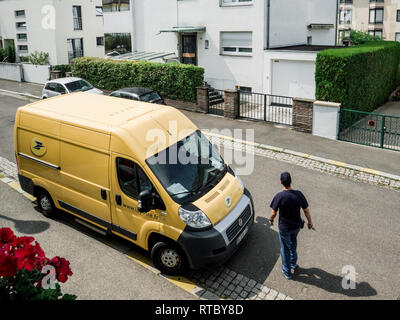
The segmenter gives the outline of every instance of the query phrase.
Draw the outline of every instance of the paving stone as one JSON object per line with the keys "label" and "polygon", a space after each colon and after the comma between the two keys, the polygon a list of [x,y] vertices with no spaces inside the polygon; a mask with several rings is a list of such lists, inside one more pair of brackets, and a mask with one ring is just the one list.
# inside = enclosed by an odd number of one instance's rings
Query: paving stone
{"label": "paving stone", "polygon": [[286,296],[285,300],[293,300],[291,297],[287,296]]}
{"label": "paving stone", "polygon": [[239,284],[239,285],[243,287],[247,286],[247,281],[242,280]]}
{"label": "paving stone", "polygon": [[232,299],[236,299],[238,296],[239,295],[235,292],[232,292],[230,296]]}
{"label": "paving stone", "polygon": [[268,293],[270,292],[270,288],[269,288],[265,286],[263,286],[262,289],[263,292],[267,294]]}
{"label": "paving stone", "polygon": [[206,280],[206,286],[212,287],[211,286],[213,285],[213,281],[209,280]]}
{"label": "paving stone", "polygon": [[242,281],[242,280],[244,276],[240,274],[238,274],[235,279],[237,279],[239,282]]}
{"label": "paving stone", "polygon": [[220,285],[216,282],[214,282],[211,287],[212,289],[217,290],[219,286]]}
{"label": "paving stone", "polygon": [[239,286],[237,286],[234,290],[235,292],[239,294],[243,289],[243,287]]}
{"label": "paving stone", "polygon": [[236,277],[237,273],[234,271],[230,271],[229,274],[232,278]]}
{"label": "paving stone", "polygon": [[221,283],[221,284],[226,287],[230,286],[229,285],[229,282],[225,280]]}
{"label": "paving stone", "polygon": [[262,299],[264,299],[266,295],[264,292],[259,292],[257,296]]}
{"label": "paving stone", "polygon": [[287,296],[281,293],[280,292],[276,298],[276,300],[285,300],[286,297]]}
{"label": "paving stone", "polygon": [[256,294],[257,294],[262,290],[260,289],[259,289],[255,287],[251,289],[251,293],[252,292]]}
{"label": "paving stone", "polygon": [[227,289],[223,292],[224,297],[225,296],[230,296],[232,292],[231,290]]}
{"label": "paving stone", "polygon": [[258,283],[256,281],[251,279],[251,280],[248,281],[248,285],[249,287],[253,287]]}
{"label": "paving stone", "polygon": [[248,296],[248,292],[244,290],[240,293],[240,295],[242,298],[246,298]]}
{"label": "paving stone", "polygon": [[235,285],[232,284],[228,286],[228,289],[232,291],[235,289]]}
{"label": "paving stone", "polygon": [[208,300],[219,300],[220,298],[211,292],[209,291],[205,291],[201,296],[201,298]]}
{"label": "paving stone", "polygon": [[255,286],[255,288],[261,290],[262,288],[262,284],[261,283],[257,283]]}
{"label": "paving stone", "polygon": [[277,298],[278,292],[276,291],[271,289],[269,293],[266,295],[265,299],[268,300],[275,300],[276,296]]}

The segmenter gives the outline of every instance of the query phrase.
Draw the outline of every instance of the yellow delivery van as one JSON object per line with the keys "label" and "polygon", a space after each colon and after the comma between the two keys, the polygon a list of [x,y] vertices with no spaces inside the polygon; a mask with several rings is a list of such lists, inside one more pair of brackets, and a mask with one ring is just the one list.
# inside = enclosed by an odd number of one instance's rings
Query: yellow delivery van
{"label": "yellow delivery van", "polygon": [[14,137],[19,179],[22,189],[36,197],[38,205],[45,216],[52,216],[59,209],[69,212],[85,224],[99,231],[116,234],[151,252],[154,265],[166,274],[180,274],[187,265],[194,269],[222,263],[230,257],[240,245],[254,221],[254,206],[250,193],[208,140],[196,126],[177,109],[166,106],[85,93],[77,93],[43,100],[19,108],[16,115]]}

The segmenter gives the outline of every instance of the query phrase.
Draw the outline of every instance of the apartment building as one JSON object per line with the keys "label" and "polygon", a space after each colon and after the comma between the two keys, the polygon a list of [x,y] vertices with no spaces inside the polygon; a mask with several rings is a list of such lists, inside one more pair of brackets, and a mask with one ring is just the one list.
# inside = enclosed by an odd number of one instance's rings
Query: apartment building
{"label": "apartment building", "polygon": [[322,6],[320,0],[193,0],[189,1],[169,0],[131,0],[131,7],[133,11],[133,50],[139,52],[172,52],[181,63],[191,63],[205,68],[205,81],[217,89],[225,89],[239,87],[243,90],[313,98],[315,93],[314,77],[316,52],[326,46],[334,46],[336,41],[337,17],[337,0],[324,0]]}
{"label": "apartment building", "polygon": [[17,59],[37,51],[48,52],[50,56],[50,63],[53,65],[69,63],[73,58],[84,56],[104,57],[104,38],[102,4],[101,0],[18,0],[0,0],[0,45],[6,47],[11,45],[15,47]]}
{"label": "apartment building", "polygon": [[400,41],[400,0],[339,0],[338,26],[338,41],[340,42],[343,38],[348,37],[351,29],[360,31],[367,32],[371,35],[374,35],[390,41]]}

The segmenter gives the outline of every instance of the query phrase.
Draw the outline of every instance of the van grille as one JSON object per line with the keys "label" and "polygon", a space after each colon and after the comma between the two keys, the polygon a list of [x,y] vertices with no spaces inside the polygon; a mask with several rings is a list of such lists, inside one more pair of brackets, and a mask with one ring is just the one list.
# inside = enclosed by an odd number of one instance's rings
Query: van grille
{"label": "van grille", "polygon": [[[246,225],[251,216],[251,209],[249,204],[244,210],[237,220],[230,225],[226,231],[226,235],[230,243],[234,238],[235,238]],[[239,225],[239,222],[240,218],[243,222],[242,226]]]}

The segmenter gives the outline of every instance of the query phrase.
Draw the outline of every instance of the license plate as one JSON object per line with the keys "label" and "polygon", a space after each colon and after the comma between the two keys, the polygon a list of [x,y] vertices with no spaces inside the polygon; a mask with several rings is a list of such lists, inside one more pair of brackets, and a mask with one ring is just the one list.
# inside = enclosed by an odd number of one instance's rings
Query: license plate
{"label": "license plate", "polygon": [[242,240],[244,238],[248,231],[248,226],[247,226],[238,237],[236,241],[236,245],[238,245]]}

